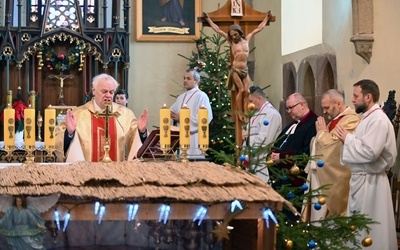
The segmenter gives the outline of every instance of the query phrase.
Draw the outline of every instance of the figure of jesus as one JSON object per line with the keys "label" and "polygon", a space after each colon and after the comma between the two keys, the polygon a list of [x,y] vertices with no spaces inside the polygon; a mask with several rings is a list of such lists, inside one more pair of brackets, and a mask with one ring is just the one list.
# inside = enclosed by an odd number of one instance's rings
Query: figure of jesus
{"label": "figure of jesus", "polygon": [[73,79],[74,75],[70,74],[71,75],[65,75],[65,76],[61,74],[59,75],[50,74],[49,77],[51,79],[55,78],[59,80],[60,80],[60,88],[59,99],[59,103],[60,105],[64,105],[64,99],[63,92],[64,80],[68,78]]}
{"label": "figure of jesus", "polygon": [[257,28],[245,36],[240,26],[236,24],[231,25],[227,33],[220,29],[209,17],[207,13],[203,12],[203,17],[208,23],[212,29],[226,39],[230,46],[232,59],[231,60],[231,66],[227,84],[228,87],[231,91],[231,98],[232,118],[234,122],[240,121],[245,122],[243,114],[247,111],[248,97],[248,92],[250,84],[250,78],[248,74],[248,69],[247,62],[249,54],[249,42],[253,36],[259,32],[265,27],[271,16],[271,12],[269,11],[263,21],[259,24]]}

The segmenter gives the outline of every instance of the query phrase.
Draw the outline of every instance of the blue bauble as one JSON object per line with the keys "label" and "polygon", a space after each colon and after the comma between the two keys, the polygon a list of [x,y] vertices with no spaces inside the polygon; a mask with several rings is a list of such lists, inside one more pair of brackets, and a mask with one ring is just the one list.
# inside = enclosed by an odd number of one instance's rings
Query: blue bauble
{"label": "blue bauble", "polygon": [[264,120],[263,123],[265,126],[269,125],[269,121],[268,120]]}
{"label": "blue bauble", "polygon": [[282,180],[287,180],[287,176],[286,175],[282,175]]}
{"label": "blue bauble", "polygon": [[317,166],[319,167],[323,167],[324,165],[324,161],[320,160],[317,162]]}
{"label": "blue bauble", "polygon": [[295,197],[294,193],[290,191],[287,193],[287,199],[291,200],[292,199]]}
{"label": "blue bauble", "polygon": [[311,249],[314,249],[316,246],[316,242],[312,240],[311,239],[308,243],[308,247]]}
{"label": "blue bauble", "polygon": [[316,210],[320,210],[322,208],[321,204],[317,203],[314,205],[314,209]]}
{"label": "blue bauble", "polygon": [[308,190],[308,185],[307,184],[303,184],[301,187],[302,190],[304,191]]}
{"label": "blue bauble", "polygon": [[246,159],[247,158],[243,155],[241,155],[239,159],[240,159],[241,162],[245,161]]}

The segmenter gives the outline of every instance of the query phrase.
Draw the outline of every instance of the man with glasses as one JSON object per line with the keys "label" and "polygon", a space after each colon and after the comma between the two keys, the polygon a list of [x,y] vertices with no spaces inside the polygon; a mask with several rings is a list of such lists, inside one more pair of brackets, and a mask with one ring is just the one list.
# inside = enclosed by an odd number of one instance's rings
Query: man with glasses
{"label": "man with glasses", "polygon": [[[294,121],[294,122],[283,129],[273,147],[275,147],[271,153],[271,160],[277,164],[278,168],[286,168],[290,170],[294,163],[292,162],[280,162],[288,156],[307,154],[310,155],[310,141],[316,134],[315,122],[317,121],[317,116],[313,111],[309,109],[306,99],[301,93],[294,93],[288,97],[286,101],[286,110],[290,115]],[[293,186],[301,186],[305,181],[294,175],[291,178],[291,182]],[[298,165],[299,169],[304,169],[305,165]],[[305,173],[301,174],[305,177]]]}

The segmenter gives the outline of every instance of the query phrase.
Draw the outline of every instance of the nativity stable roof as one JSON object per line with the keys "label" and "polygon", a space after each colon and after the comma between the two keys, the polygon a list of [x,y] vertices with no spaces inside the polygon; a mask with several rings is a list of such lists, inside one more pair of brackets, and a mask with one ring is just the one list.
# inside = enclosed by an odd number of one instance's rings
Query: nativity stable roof
{"label": "nativity stable roof", "polygon": [[68,165],[52,164],[31,164],[21,167],[7,167],[0,170],[0,194],[16,195],[20,194],[31,195],[45,195],[57,193],[69,196],[107,200],[128,200],[138,202],[169,202],[214,204],[231,201],[237,199],[253,203],[273,203],[279,210],[285,200],[271,187],[256,176],[236,167],[219,165],[209,162],[195,162],[183,163],[171,161],[161,162],[151,162],[130,161],[126,162],[99,163],[85,162],[79,162]]}

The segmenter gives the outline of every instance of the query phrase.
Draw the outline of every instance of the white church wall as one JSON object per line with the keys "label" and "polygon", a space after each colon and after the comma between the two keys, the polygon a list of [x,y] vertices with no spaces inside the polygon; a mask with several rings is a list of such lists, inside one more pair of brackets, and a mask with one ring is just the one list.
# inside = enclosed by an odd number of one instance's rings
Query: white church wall
{"label": "white church wall", "polygon": [[[371,78],[379,84],[381,91],[381,102],[387,98],[388,91],[393,89],[397,91],[397,102],[400,103],[400,52],[396,46],[400,37],[400,17],[396,12],[400,7],[400,3],[396,0],[374,1],[374,34],[375,40],[370,64],[355,53],[354,45],[350,40],[353,34],[352,23],[352,10],[351,1],[323,0],[323,43],[283,56],[281,54],[281,0],[253,0],[253,8],[264,12],[271,10],[276,17],[276,21],[255,36],[255,51],[256,67],[254,83],[262,87],[272,85],[266,91],[271,102],[277,107],[282,99],[282,64],[289,62],[293,62],[297,70],[302,60],[310,55],[332,53],[336,54],[338,88],[345,91],[347,104],[353,107],[351,103],[353,83],[365,78]],[[165,103],[170,106],[174,101],[174,97],[169,96],[183,93],[182,80],[182,75],[187,66],[187,60],[178,56],[178,54],[189,55],[195,47],[195,43],[177,43],[135,42],[135,5],[131,9],[132,20],[130,83],[129,88],[130,100],[129,107],[133,109],[138,117],[144,108],[148,108],[150,113],[149,129],[158,125],[159,108]],[[202,0],[203,11],[210,12],[225,4],[226,0]],[[206,28],[207,33],[212,33],[211,28]]]}

